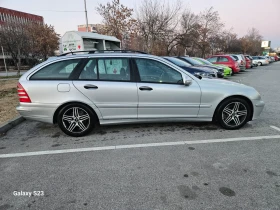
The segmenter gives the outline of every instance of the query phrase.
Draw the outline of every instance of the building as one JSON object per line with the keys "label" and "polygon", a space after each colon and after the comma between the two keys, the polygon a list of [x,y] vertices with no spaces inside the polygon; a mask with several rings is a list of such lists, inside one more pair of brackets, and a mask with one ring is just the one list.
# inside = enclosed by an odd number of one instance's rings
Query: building
{"label": "building", "polygon": [[[88,24],[88,32],[100,32],[100,30],[105,26],[102,24]],[[82,25],[78,25],[78,31],[87,32],[86,24]]]}
{"label": "building", "polygon": [[[9,22],[20,23],[34,23],[43,24],[44,22],[44,20],[42,16],[40,16],[23,12],[5,8],[1,7],[0,8],[0,26],[6,23],[8,24]],[[3,70],[4,68],[4,58],[6,59],[6,62],[8,66],[12,64],[11,56],[5,52],[4,53],[4,57],[0,45],[0,70]]]}
{"label": "building", "polygon": [[44,21],[43,17],[41,16],[36,15],[23,12],[9,9],[1,7],[0,8],[0,24],[4,24],[5,22],[9,22],[13,21],[14,22],[25,23],[32,22],[43,23]]}

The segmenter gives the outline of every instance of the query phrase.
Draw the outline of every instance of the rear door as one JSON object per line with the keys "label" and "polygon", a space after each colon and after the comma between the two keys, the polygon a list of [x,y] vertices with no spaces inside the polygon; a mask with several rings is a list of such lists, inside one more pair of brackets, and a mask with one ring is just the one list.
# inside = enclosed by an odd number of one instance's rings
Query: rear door
{"label": "rear door", "polygon": [[130,58],[124,57],[110,58],[93,58],[89,59],[87,63],[81,71],[81,72],[77,79],[73,81],[74,86],[82,93],[86,96],[97,106],[101,113],[104,119],[126,119],[137,118],[137,108],[138,100],[136,82],[132,81],[132,76],[130,64]]}
{"label": "rear door", "polygon": [[137,88],[139,100],[138,111],[138,119],[149,118],[178,118],[197,117],[200,105],[200,101],[201,93],[199,85],[193,80],[192,84],[188,86],[183,85],[182,74],[176,70],[156,60],[145,58],[136,58],[134,62],[139,73],[138,77]]}

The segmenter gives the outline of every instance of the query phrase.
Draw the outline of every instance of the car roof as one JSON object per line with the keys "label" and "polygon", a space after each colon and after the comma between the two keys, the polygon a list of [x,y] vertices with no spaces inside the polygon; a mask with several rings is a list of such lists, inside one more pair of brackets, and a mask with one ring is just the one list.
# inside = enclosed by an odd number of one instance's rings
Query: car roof
{"label": "car roof", "polygon": [[108,57],[143,57],[147,58],[147,57],[159,59],[163,59],[161,57],[149,54],[135,53],[131,53],[113,52],[103,52],[101,53],[79,53],[72,55],[72,54],[61,56],[54,56],[47,60],[48,61],[55,61],[72,59],[79,58],[94,58],[103,57],[101,58]]}

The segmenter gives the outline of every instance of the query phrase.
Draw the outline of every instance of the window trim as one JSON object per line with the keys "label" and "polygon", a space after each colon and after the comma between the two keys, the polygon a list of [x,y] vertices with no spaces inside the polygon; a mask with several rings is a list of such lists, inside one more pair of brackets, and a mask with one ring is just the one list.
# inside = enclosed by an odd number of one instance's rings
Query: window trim
{"label": "window trim", "polygon": [[[136,73],[135,81],[138,83],[147,83],[158,84],[162,84],[179,85],[184,85],[183,80],[183,76],[181,72],[167,65],[166,64],[155,59],[147,58],[139,58],[135,57],[133,58],[132,59],[133,65],[135,69],[135,75]],[[140,74],[136,63],[136,59],[152,60],[153,61],[159,62],[164,65],[172,69],[180,74],[182,78],[182,84],[178,83],[174,83],[160,82],[162,83],[158,82],[153,82],[141,81]]]}

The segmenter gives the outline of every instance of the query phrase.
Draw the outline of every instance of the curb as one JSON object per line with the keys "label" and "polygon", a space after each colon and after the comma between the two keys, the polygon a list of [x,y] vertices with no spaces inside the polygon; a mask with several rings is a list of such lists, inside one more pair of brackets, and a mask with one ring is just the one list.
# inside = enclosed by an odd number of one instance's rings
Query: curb
{"label": "curb", "polygon": [[24,119],[22,116],[18,116],[10,120],[6,123],[1,126],[0,129],[0,134],[6,133],[9,130],[20,124],[21,122],[25,121],[25,117]]}

